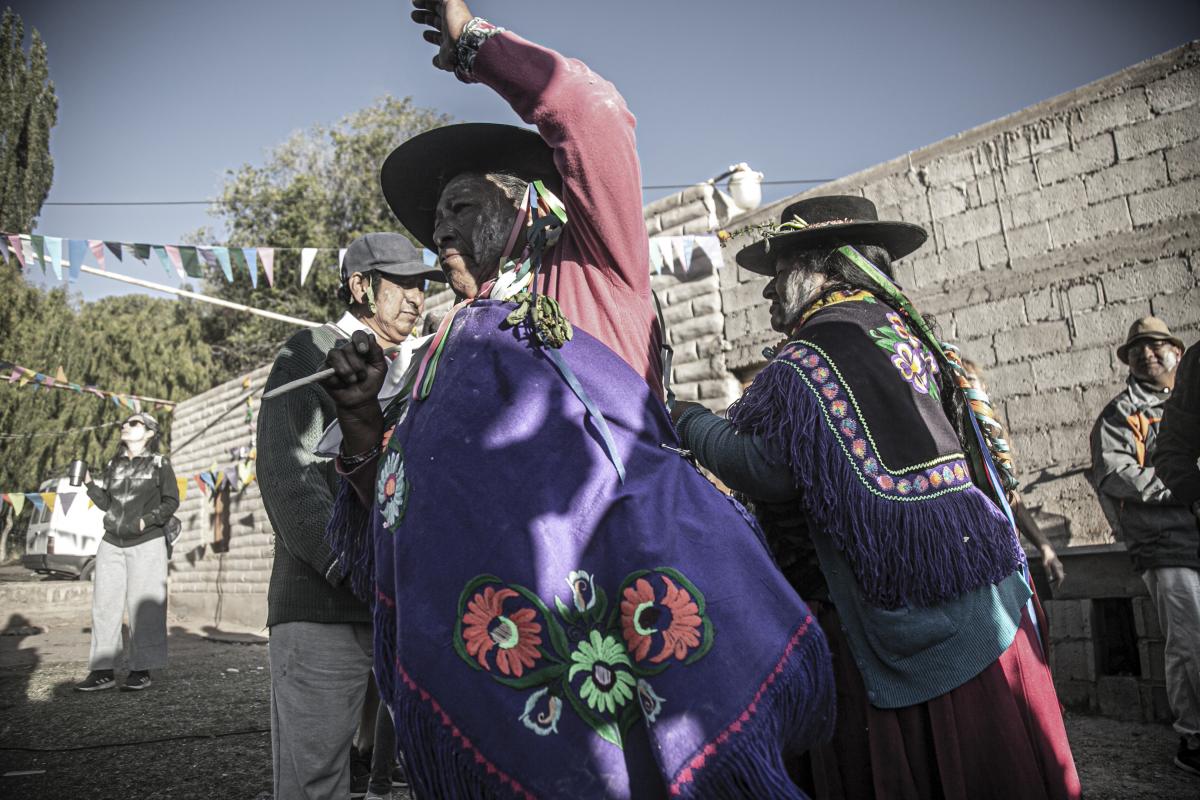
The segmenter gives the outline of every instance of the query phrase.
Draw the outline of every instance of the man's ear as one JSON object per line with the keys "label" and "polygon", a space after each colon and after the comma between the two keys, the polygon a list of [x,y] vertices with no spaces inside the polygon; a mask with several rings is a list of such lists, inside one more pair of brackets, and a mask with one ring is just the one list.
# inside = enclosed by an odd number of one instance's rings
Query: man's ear
{"label": "man's ear", "polygon": [[348,281],[348,286],[351,296],[351,300],[353,304],[358,305],[364,304],[367,285],[367,278],[362,272],[356,272],[351,274]]}

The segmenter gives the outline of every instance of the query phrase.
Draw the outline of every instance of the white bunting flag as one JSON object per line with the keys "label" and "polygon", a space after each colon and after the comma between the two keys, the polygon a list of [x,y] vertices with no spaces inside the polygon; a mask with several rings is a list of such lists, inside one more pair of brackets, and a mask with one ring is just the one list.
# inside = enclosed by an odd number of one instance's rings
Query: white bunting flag
{"label": "white bunting flag", "polygon": [[307,247],[301,249],[300,280],[300,284],[303,286],[307,278],[318,250],[318,248],[312,247]]}

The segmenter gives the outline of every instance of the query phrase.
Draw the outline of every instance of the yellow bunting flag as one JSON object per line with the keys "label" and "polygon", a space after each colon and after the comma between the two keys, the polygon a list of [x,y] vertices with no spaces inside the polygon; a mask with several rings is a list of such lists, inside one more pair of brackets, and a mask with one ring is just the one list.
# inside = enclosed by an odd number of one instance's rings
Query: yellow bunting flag
{"label": "yellow bunting flag", "polygon": [[63,366],[59,365],[56,372],[55,379],[57,383],[62,384],[69,384]]}
{"label": "yellow bunting flag", "polygon": [[42,492],[40,495],[46,506],[52,513],[54,511],[55,503],[56,493],[52,492]]}
{"label": "yellow bunting flag", "polygon": [[176,478],[180,502],[186,498],[188,485],[188,479],[185,477]]}

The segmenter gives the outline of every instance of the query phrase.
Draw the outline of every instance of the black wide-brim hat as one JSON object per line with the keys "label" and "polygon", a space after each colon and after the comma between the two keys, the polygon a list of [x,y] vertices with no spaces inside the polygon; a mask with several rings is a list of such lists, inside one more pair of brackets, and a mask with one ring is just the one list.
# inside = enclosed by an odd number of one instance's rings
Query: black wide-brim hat
{"label": "black wide-brim hat", "polygon": [[489,123],[462,123],[432,129],[411,138],[395,149],[384,162],[380,177],[383,194],[393,213],[409,232],[428,249],[437,251],[433,238],[435,210],[441,193],[447,182],[463,173],[507,172],[529,181],[542,180],[551,192],[561,193],[561,179],[554,164],[552,150],[535,131],[510,125]]}
{"label": "black wide-brim hat", "polygon": [[780,254],[805,249],[846,245],[873,245],[885,249],[894,261],[916,250],[926,241],[928,234],[922,227],[911,223],[895,221],[880,221],[874,203],[864,197],[836,195],[807,198],[788,205],[781,214],[781,225],[798,217],[809,226],[795,231],[789,230],[771,235],[740,250],[736,257],[737,263],[749,271],[773,277],[776,273],[775,262]]}

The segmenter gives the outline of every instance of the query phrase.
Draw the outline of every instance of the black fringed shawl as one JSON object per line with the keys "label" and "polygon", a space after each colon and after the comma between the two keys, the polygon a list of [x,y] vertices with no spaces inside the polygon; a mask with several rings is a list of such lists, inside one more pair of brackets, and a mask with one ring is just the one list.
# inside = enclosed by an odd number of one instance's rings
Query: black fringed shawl
{"label": "black fringed shawl", "polygon": [[1022,567],[1021,553],[1013,529],[1002,511],[975,485],[962,446],[941,406],[935,357],[910,333],[898,313],[868,293],[843,296],[812,314],[730,410],[730,419],[741,432],[763,435],[781,462],[789,465],[803,494],[801,500],[813,523],[827,533],[848,562],[866,602],[882,608],[934,605],[988,584],[996,584]]}

